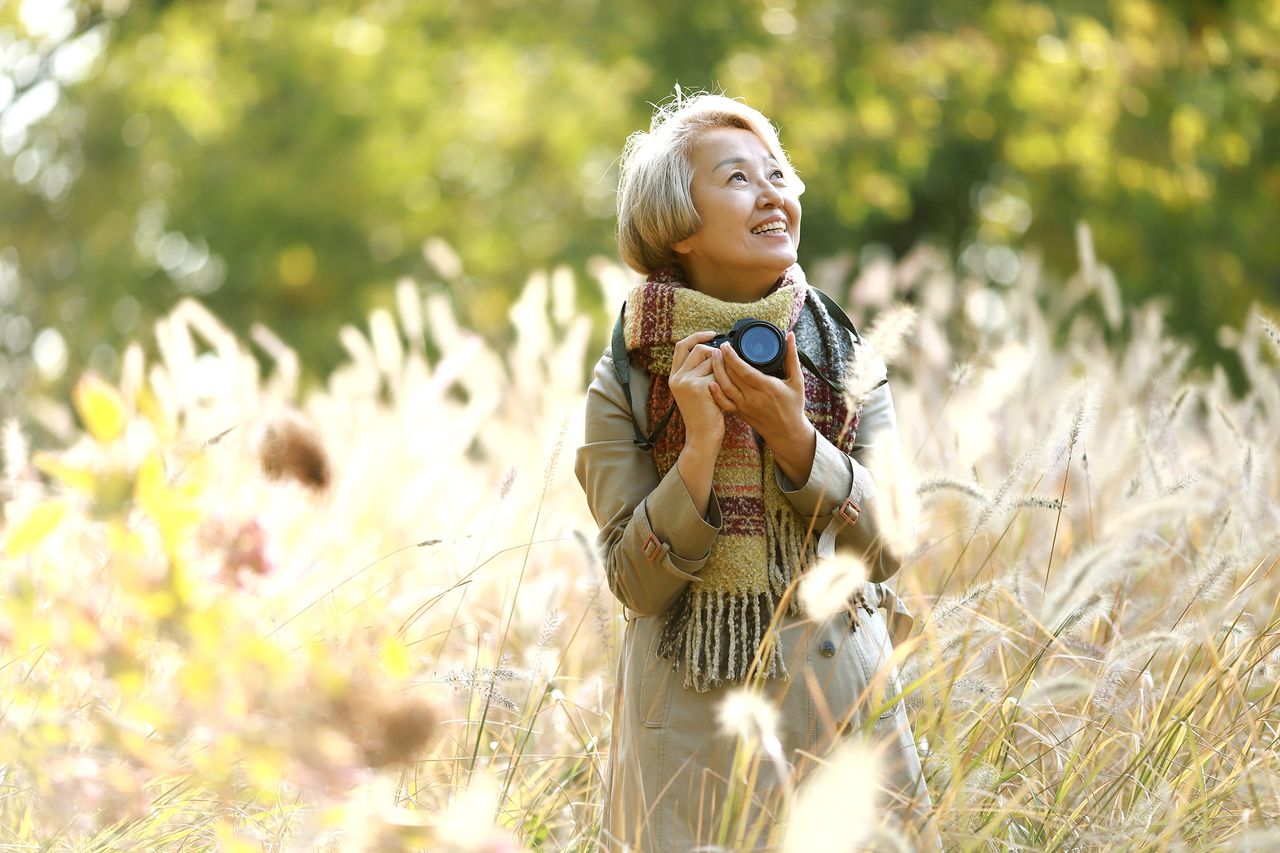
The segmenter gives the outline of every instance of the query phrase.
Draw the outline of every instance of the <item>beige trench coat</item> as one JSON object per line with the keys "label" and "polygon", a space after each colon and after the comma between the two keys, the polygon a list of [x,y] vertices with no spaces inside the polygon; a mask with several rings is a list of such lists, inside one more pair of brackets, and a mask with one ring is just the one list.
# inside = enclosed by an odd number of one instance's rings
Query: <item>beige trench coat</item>
{"label": "beige trench coat", "polygon": [[[578,449],[575,470],[596,521],[610,589],[629,612],[618,665],[601,847],[609,850],[686,851],[714,843],[737,739],[720,731],[715,710],[732,684],[701,693],[683,688],[683,673],[655,653],[664,613],[688,583],[696,583],[720,527],[720,508],[713,492],[706,519],[698,513],[675,467],[660,479],[651,453],[636,446],[627,402],[606,349],[588,391],[584,445]],[[795,616],[783,620],[778,635],[791,678],[767,681],[766,695],[780,709],[779,737],[786,760],[802,772],[844,732],[861,727],[872,708],[882,711],[868,727],[882,761],[881,802],[891,825],[896,820],[918,849],[941,848],[935,828],[923,815],[932,807],[903,701],[885,702],[901,689],[894,666],[875,696],[867,689],[914,620],[884,581],[897,572],[900,564],[878,545],[875,523],[875,483],[862,463],[871,444],[898,439],[889,385],[883,385],[865,401],[852,459],[819,434],[809,480],[798,488],[778,472],[778,484],[798,512],[815,520],[827,548],[850,549],[863,557],[871,573],[864,597],[872,609],[852,632],[844,612],[820,624]],[[776,817],[780,798],[769,782],[776,777],[762,768],[751,814]],[[651,377],[633,366],[630,385],[642,430],[648,427],[644,411]],[[860,516],[848,512],[846,498],[860,506]]]}

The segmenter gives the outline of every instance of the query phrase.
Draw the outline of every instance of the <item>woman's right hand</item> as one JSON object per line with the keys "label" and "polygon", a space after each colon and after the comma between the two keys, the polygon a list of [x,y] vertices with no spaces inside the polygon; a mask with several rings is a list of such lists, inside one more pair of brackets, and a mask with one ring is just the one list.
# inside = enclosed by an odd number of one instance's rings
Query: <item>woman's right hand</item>
{"label": "woman's right hand", "polygon": [[719,352],[708,346],[699,346],[715,338],[715,331],[700,331],[687,336],[675,344],[669,386],[676,404],[679,408],[686,430],[686,445],[693,443],[701,449],[718,451],[725,429],[723,412],[712,396],[710,388],[715,382],[712,362]]}

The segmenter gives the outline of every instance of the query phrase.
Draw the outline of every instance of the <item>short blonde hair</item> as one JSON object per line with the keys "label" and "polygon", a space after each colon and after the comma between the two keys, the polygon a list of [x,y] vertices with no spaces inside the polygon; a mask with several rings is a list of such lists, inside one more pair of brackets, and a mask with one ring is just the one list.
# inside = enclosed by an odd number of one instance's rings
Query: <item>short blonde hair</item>
{"label": "short blonde hair", "polygon": [[702,131],[722,127],[743,128],[756,134],[779,164],[788,180],[801,194],[805,188],[782,147],[772,124],[762,113],[740,101],[716,94],[700,93],[656,106],[649,131],[637,131],[628,137],[621,158],[617,205],[617,237],[620,255],[627,265],[646,276],[661,267],[678,264],[678,257],[671,245],[695,234],[702,224],[692,200],[690,189],[693,169],[690,156],[693,142]]}

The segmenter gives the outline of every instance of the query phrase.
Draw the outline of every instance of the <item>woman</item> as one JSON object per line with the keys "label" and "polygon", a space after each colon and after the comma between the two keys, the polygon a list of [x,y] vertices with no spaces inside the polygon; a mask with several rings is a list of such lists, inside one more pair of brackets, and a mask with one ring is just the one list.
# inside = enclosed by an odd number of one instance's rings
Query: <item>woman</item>
{"label": "woman", "polygon": [[[657,110],[650,132],[633,133],[623,153],[618,205],[618,238],[622,259],[648,279],[630,292],[613,344],[598,364],[587,397],[586,444],[578,450],[576,471],[598,525],[611,590],[629,611],[619,667],[602,843],[608,849],[686,850],[720,841],[738,847],[764,838],[724,838],[721,823],[737,740],[716,727],[717,708],[727,691],[755,681],[778,710],[781,753],[799,774],[840,735],[862,724],[870,708],[883,712],[867,727],[889,747],[883,752],[884,803],[915,827],[931,805],[903,703],[874,701],[897,693],[896,672],[883,696],[869,696],[868,685],[893,648],[881,606],[891,611],[900,641],[911,619],[884,581],[898,570],[898,561],[877,543],[874,481],[862,462],[871,443],[897,440],[889,386],[881,385],[851,413],[842,384],[847,366],[871,357],[804,279],[797,260],[803,189],[771,125],[760,112],[723,96],[699,95]],[[851,606],[819,621],[806,618],[787,589],[803,570],[838,548],[851,549],[870,566],[870,580]],[[729,342],[708,345],[745,317],[766,320],[786,332],[782,378],[752,368]],[[780,805],[775,777],[761,773],[751,792],[750,812],[770,822]]]}

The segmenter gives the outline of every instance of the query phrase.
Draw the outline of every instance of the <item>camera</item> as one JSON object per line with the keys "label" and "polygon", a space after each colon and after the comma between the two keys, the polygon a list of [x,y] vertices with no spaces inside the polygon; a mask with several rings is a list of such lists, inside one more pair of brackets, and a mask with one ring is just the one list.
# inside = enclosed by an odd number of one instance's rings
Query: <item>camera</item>
{"label": "camera", "polygon": [[736,322],[727,334],[716,335],[707,345],[718,348],[721,343],[728,342],[739,356],[750,365],[761,372],[780,379],[785,379],[785,357],[786,351],[784,334],[778,327],[767,321],[753,318],[745,318]]}

